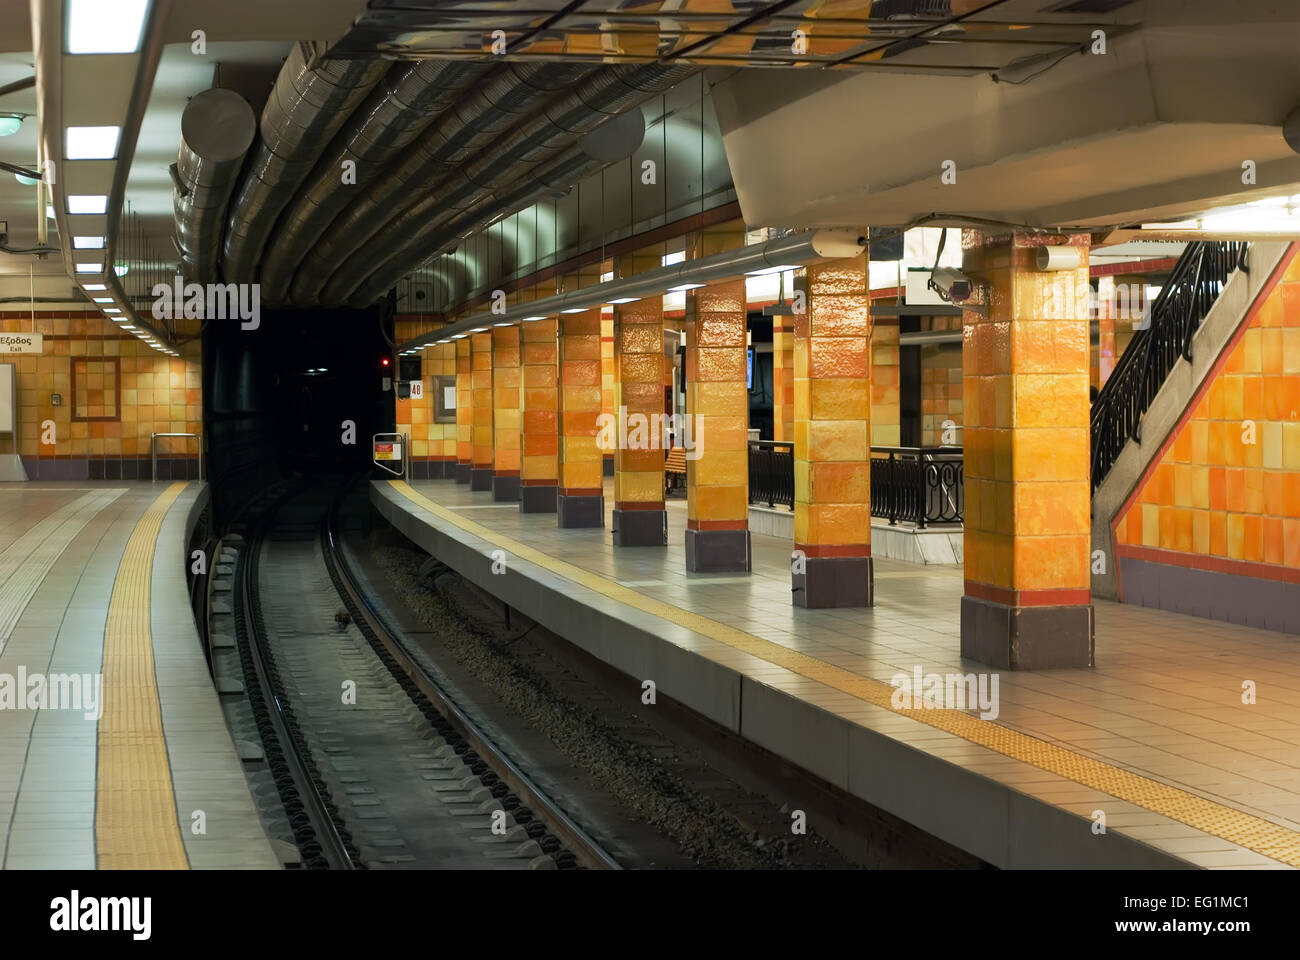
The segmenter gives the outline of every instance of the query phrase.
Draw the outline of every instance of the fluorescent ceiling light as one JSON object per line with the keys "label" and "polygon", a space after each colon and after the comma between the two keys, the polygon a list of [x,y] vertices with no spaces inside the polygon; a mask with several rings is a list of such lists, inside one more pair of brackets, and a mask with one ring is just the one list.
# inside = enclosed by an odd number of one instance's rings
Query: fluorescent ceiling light
{"label": "fluorescent ceiling light", "polygon": [[110,54],[135,53],[140,47],[148,0],[67,0],[67,52],[71,54]]}
{"label": "fluorescent ceiling light", "polygon": [[786,264],[753,270],[746,273],[747,276],[761,276],[798,269],[797,265],[792,265]]}
{"label": "fluorescent ceiling light", "polygon": [[[544,316],[530,316],[528,317],[521,318],[521,322],[528,322],[539,321],[547,318]],[[446,342],[444,341],[438,341],[441,342]]]}
{"label": "fluorescent ceiling light", "polygon": [[[136,327],[134,325],[123,323],[121,327],[122,329],[131,330],[136,330]],[[118,319],[114,317],[115,321]]]}
{"label": "fluorescent ceiling light", "polygon": [[75,267],[77,274],[98,274],[103,272],[103,262],[86,263],[77,263]]}
{"label": "fluorescent ceiling light", "polygon": [[65,160],[93,160],[114,159],[117,153],[119,139],[121,130],[120,126],[69,126],[66,131]]}
{"label": "fluorescent ceiling light", "polygon": [[509,327],[515,324],[512,322],[500,322],[493,325],[499,327]]}
{"label": "fluorescent ceiling light", "polygon": [[107,210],[108,199],[107,195],[69,195],[67,199],[68,214],[105,214]]}
{"label": "fluorescent ceiling light", "polygon": [[477,327],[479,328],[474,328],[469,332],[474,333],[478,333],[487,332],[489,328],[487,327]]}
{"label": "fluorescent ceiling light", "polygon": [[452,335],[452,339],[457,339],[457,340],[466,338],[466,334],[458,333],[459,334]]}
{"label": "fluorescent ceiling light", "polygon": [[73,236],[73,247],[76,249],[103,249],[105,242],[105,238],[101,236]]}
{"label": "fluorescent ceiling light", "polygon": [[679,292],[699,288],[706,285],[702,283],[686,283],[667,288],[667,292]]}
{"label": "fluorescent ceiling light", "polygon": [[616,298],[609,301],[610,305],[616,305],[637,302],[642,298],[636,297],[624,297],[622,298]]}
{"label": "fluorescent ceiling light", "polygon": [[112,303],[114,302],[113,298],[109,297],[98,297],[93,299],[95,303]]}
{"label": "fluorescent ceiling light", "polygon": [[86,284],[83,284],[83,289],[87,291],[102,291],[106,290],[106,285],[98,283],[90,283]]}
{"label": "fluorescent ceiling light", "polygon": [[103,308],[103,312],[110,314],[120,314],[122,309],[118,308]]}
{"label": "fluorescent ceiling light", "polygon": [[560,311],[562,313],[568,315],[576,314],[586,312],[589,308],[571,308]]}

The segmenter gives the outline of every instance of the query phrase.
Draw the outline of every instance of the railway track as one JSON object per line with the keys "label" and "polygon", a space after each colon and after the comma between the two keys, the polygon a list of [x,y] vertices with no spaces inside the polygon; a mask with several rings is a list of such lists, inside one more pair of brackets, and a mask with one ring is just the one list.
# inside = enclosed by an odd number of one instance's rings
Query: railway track
{"label": "railway track", "polygon": [[348,484],[316,485],[283,493],[249,524],[249,537],[234,566],[234,621],[245,690],[293,842],[306,869],[494,868],[499,869],[618,869],[620,864],[575,822],[465,714],[422,667],[357,586],[340,541],[341,506]]}

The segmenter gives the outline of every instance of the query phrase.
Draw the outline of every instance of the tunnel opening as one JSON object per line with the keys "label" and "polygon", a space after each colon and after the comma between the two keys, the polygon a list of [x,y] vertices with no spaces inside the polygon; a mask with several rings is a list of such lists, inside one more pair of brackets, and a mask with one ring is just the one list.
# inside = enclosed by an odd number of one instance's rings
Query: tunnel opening
{"label": "tunnel opening", "polygon": [[253,494],[280,479],[354,475],[371,469],[371,436],[394,429],[393,383],[397,373],[392,347],[392,311],[377,307],[366,310],[265,310],[255,329],[243,329],[238,320],[206,323],[203,333],[204,422],[208,445],[209,478],[213,488],[214,520],[223,526],[234,519]]}

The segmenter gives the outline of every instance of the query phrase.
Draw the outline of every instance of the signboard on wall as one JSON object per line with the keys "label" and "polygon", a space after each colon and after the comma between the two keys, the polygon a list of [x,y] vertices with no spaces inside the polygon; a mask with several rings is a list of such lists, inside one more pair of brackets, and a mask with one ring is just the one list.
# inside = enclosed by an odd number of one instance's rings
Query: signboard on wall
{"label": "signboard on wall", "polygon": [[15,434],[17,420],[15,364],[0,364],[0,434]]}
{"label": "signboard on wall", "polygon": [[423,399],[423,380],[412,380],[409,382],[410,398],[413,399]]}
{"label": "signboard on wall", "polygon": [[43,335],[39,333],[0,333],[0,354],[41,354],[43,350]]}

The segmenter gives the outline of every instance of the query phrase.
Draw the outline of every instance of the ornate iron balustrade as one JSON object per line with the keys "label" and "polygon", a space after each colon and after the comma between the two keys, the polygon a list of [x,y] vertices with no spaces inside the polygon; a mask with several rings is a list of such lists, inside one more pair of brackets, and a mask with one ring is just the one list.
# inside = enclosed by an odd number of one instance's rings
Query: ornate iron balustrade
{"label": "ornate iron balustrade", "polygon": [[919,528],[936,523],[962,523],[964,515],[964,477],[963,450],[959,447],[871,447],[871,511],[873,516],[888,519],[891,526],[900,522],[915,524]]}
{"label": "ornate iron balustrade", "polygon": [[1152,305],[1149,328],[1137,331],[1091,407],[1091,487],[1096,491],[1130,439],[1141,442],[1141,422],[1153,399],[1180,359],[1191,360],[1192,339],[1231,275],[1238,269],[1246,269],[1247,242],[1195,242],[1187,245],[1168,282]]}
{"label": "ornate iron balustrade", "polygon": [[[870,474],[872,515],[886,519],[892,524],[912,523],[920,527],[937,523],[962,523],[964,514],[964,487],[963,452],[961,447],[873,447]],[[782,505],[794,508],[794,446],[792,442],[749,441],[749,502],[773,506]]]}
{"label": "ornate iron balustrade", "polygon": [[793,508],[794,500],[794,442],[772,441],[751,441],[749,443],[749,503],[765,503],[771,508],[779,504]]}

